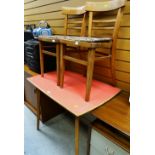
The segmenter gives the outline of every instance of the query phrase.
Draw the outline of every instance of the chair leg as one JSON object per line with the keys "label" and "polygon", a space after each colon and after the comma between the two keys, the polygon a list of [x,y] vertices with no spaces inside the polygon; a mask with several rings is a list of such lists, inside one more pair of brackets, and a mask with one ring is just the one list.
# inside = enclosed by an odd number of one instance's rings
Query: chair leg
{"label": "chair leg", "polygon": [[90,97],[91,86],[92,84],[93,73],[94,67],[95,53],[95,49],[90,49],[88,52],[88,60],[87,69],[87,73],[86,88],[86,93],[85,100],[88,101],[89,101]]}
{"label": "chair leg", "polygon": [[44,54],[42,52],[43,48],[41,40],[39,43],[40,57],[40,65],[41,75],[43,78],[44,74]]}
{"label": "chair leg", "polygon": [[64,57],[63,59],[64,53],[64,45],[62,44],[60,44],[60,87],[63,88],[64,80],[64,67],[65,69],[64,64]]}
{"label": "chair leg", "polygon": [[58,44],[56,44],[56,57],[57,71],[57,86],[60,86],[60,45]]}

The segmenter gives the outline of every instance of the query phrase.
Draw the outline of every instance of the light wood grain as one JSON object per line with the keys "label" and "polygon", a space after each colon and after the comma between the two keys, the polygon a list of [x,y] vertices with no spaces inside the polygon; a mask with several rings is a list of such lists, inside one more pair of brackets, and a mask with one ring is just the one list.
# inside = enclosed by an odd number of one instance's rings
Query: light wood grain
{"label": "light wood grain", "polygon": [[130,28],[128,27],[121,27],[118,34],[118,38],[129,39],[130,37]]}
{"label": "light wood grain", "polygon": [[64,1],[60,3],[52,4],[45,6],[43,6],[41,7],[28,10],[26,10],[24,11],[24,15],[39,14],[47,12],[52,12],[56,11],[61,10],[63,6],[67,6],[72,7],[84,5],[87,0],[80,1],[78,0],[74,0],[72,1]]}
{"label": "light wood grain", "polygon": [[120,71],[116,71],[116,79],[120,81],[124,81],[125,82],[130,83],[130,75],[131,74]]}
{"label": "light wood grain", "polygon": [[117,79],[116,87],[117,85],[118,87],[123,89],[125,91],[129,93],[130,93],[130,84],[122,81],[118,81]]}
{"label": "light wood grain", "polygon": [[128,26],[129,28],[130,24],[130,15],[129,14],[125,14],[124,16],[123,14],[123,17],[121,21],[121,26]]}
{"label": "light wood grain", "polygon": [[128,72],[129,74],[130,70],[130,63],[128,62],[119,61],[115,61],[116,69],[116,70]]}
{"label": "light wood grain", "polygon": [[124,50],[116,50],[116,60],[124,61],[129,62],[130,62],[130,51]]}
{"label": "light wood grain", "polygon": [[130,1],[126,1],[124,11],[125,14],[129,14],[130,12]]}
{"label": "light wood grain", "polygon": [[[60,19],[63,20],[64,19],[64,15],[60,12],[62,11],[56,11],[58,12],[53,12],[41,14],[31,15],[25,15],[24,18],[24,23],[29,22],[27,21],[31,22],[35,22],[33,21],[39,22],[41,20],[48,20],[48,23],[53,20],[54,23],[54,20],[57,20],[55,19],[60,20]],[[63,26],[63,23],[61,23],[61,26]]]}
{"label": "light wood grain", "polygon": [[105,122],[122,132],[126,134],[126,135],[130,135],[130,107],[129,100],[128,96],[125,95],[121,93],[122,94],[117,95],[116,97],[112,99],[104,105],[93,111],[92,114],[96,117],[104,122]]}
{"label": "light wood grain", "polygon": [[60,3],[64,0],[31,0],[31,3],[28,3],[24,5],[24,9],[30,9],[43,6],[46,5],[57,3]]}
{"label": "light wood grain", "polygon": [[[130,63],[129,62],[116,60],[115,62],[116,68],[116,70],[127,72],[129,73],[130,71]],[[110,61],[108,59],[104,59],[106,60],[100,62],[96,61],[95,64],[101,67],[110,67]]]}
{"label": "light wood grain", "polygon": [[122,39],[117,39],[117,46],[116,44],[117,49],[128,50],[130,50],[130,40]]}
{"label": "light wood grain", "polygon": [[[100,81],[106,82],[111,84],[112,82],[111,76],[110,69],[102,67],[99,67],[100,70],[95,70],[94,68],[94,73],[93,78]],[[125,80],[129,78],[129,73],[122,72],[120,72],[124,75],[123,76],[121,75],[117,75],[115,76],[120,76],[121,78],[116,79],[117,83],[116,81],[116,86],[120,88],[126,92],[129,93],[130,91],[130,83],[127,81]],[[69,69],[74,72],[76,72],[82,74],[83,74],[83,69],[79,64],[73,63],[72,64]],[[116,70],[116,74],[120,74],[118,72]],[[96,66],[95,64],[95,68],[99,68]],[[76,67],[76,71],[75,69]]]}
{"label": "light wood grain", "polygon": [[24,0],[25,5],[27,3],[29,3],[34,1],[36,0]]}
{"label": "light wood grain", "polygon": [[[96,66],[98,65],[94,66],[94,74],[100,74],[101,76],[110,77],[111,77],[111,75],[110,68],[103,67],[101,66]],[[116,79],[123,82],[130,83],[130,74],[125,72],[119,71],[116,70]]]}

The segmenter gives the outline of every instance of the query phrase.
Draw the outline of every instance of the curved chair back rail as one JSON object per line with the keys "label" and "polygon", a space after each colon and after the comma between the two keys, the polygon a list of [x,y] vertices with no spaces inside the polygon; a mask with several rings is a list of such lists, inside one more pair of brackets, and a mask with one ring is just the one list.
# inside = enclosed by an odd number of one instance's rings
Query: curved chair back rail
{"label": "curved chair back rail", "polygon": [[86,6],[81,6],[79,7],[62,7],[62,14],[69,15],[80,15],[85,13],[86,12],[85,7]]}
{"label": "curved chair back rail", "polygon": [[125,1],[127,0],[111,0],[113,1],[98,2],[86,2],[86,8],[85,6],[86,11],[111,11],[116,9],[120,9],[118,8],[125,6]]}

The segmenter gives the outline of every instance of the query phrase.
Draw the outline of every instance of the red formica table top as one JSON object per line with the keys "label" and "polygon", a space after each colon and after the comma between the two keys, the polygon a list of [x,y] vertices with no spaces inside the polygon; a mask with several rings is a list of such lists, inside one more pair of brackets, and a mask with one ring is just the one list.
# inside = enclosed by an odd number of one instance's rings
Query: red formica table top
{"label": "red formica table top", "polygon": [[87,102],[83,99],[85,98],[86,78],[83,76],[79,74],[68,71],[65,71],[64,83],[64,87],[60,88],[57,84],[57,79],[56,72],[53,72],[45,73],[43,78],[41,75],[38,75],[28,78],[28,81],[34,85],[37,88],[44,93],[49,97],[55,101],[61,106],[73,114],[78,117],[87,113],[93,110],[102,105],[108,101],[120,92],[120,89],[99,81],[95,80],[92,81],[92,84],[90,97],[90,101]]}

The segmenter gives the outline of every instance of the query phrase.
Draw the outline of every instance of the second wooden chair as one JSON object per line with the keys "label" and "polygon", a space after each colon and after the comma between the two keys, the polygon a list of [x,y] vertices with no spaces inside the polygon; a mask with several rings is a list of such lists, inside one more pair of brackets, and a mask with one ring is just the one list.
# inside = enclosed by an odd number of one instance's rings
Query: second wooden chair
{"label": "second wooden chair", "polygon": [[[62,37],[71,34],[70,30],[79,30],[79,36],[84,36],[85,34],[85,11],[86,13],[84,5],[80,7],[64,7],[62,8],[62,12],[65,16],[64,25],[64,35],[62,36],[56,35],[56,36],[54,35],[50,37],[42,36],[39,37],[40,44],[40,60],[41,76],[44,77],[44,54],[51,56],[52,56],[56,57],[57,71],[57,84],[59,87],[60,83],[60,45],[59,40],[60,42],[60,37]],[[78,20],[76,20],[79,16],[81,17],[82,15],[82,21]],[[46,46],[47,41],[50,45],[51,46]],[[78,24],[78,28],[77,26]],[[56,46],[56,50],[55,48]]]}

